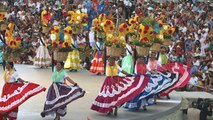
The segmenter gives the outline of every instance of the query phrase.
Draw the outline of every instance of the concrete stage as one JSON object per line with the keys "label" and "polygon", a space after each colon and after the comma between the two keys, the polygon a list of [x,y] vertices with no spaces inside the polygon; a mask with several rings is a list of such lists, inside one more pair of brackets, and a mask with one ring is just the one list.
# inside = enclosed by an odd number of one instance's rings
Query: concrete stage
{"label": "concrete stage", "polygon": [[[138,110],[140,111],[129,111],[125,109],[121,108],[118,111],[118,116],[116,117],[98,113],[94,111],[90,110],[90,106],[96,97],[99,91],[104,80],[105,76],[97,76],[84,70],[80,70],[79,72],[71,72],[73,73],[68,72],[70,77],[82,87],[86,92],[84,97],[75,101],[68,105],[67,109],[67,115],[60,120],[87,120],[88,117],[91,120],[156,120],[154,119],[161,120],[166,120],[169,116],[173,119],[170,120],[182,120],[182,112],[179,110],[181,106],[181,95],[174,92],[170,95],[172,99],[168,100],[162,99],[158,100],[157,104],[149,107],[147,107],[148,111]],[[31,98],[19,107],[18,120],[53,120],[55,116],[50,116],[43,118],[39,115],[43,108],[47,91],[35,96]],[[18,72],[20,77],[25,80],[32,82],[37,83],[47,88],[51,85],[51,68],[45,69],[36,68],[30,65],[15,65],[15,68]],[[0,89],[1,91],[4,83],[4,81],[2,78],[3,74],[3,69],[0,65],[0,74],[1,78],[0,83]]]}

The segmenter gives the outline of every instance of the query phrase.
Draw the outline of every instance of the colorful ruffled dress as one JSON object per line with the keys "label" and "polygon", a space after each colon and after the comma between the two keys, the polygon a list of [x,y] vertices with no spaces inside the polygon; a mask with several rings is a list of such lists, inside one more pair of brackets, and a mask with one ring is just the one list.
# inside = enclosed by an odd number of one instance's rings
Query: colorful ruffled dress
{"label": "colorful ruffled dress", "polygon": [[46,90],[47,89],[37,84],[28,82],[21,82],[19,83],[17,82],[19,78],[18,73],[13,69],[12,68],[9,72],[7,69],[4,73],[4,77],[5,83],[3,87],[2,94],[0,100],[0,113],[8,113],[4,115],[0,114],[0,120],[3,120],[3,117],[6,118],[13,120],[13,119],[17,119],[18,111],[18,107],[28,99],[33,96],[41,92]]}
{"label": "colorful ruffled dress", "polygon": [[113,108],[119,106],[128,101],[132,99],[136,96],[144,89],[150,78],[149,76],[145,76],[129,77],[121,77],[116,75],[118,75],[118,71],[122,71],[120,67],[119,66],[115,64],[116,65],[112,66],[107,65],[106,69],[106,73],[107,77],[106,77],[104,82],[98,95],[93,103],[91,107],[91,109],[102,113],[106,113],[110,111]]}
{"label": "colorful ruffled dress", "polygon": [[41,114],[42,117],[44,117],[48,115],[55,114],[56,114],[60,116],[65,116],[66,114],[66,106],[73,101],[78,99],[84,96],[85,93],[86,92],[77,86],[74,86],[65,84],[65,80],[67,76],[68,77],[65,70],[63,69],[59,71],[59,72],[55,70],[52,75],[53,84],[49,87],[45,103],[43,112]]}

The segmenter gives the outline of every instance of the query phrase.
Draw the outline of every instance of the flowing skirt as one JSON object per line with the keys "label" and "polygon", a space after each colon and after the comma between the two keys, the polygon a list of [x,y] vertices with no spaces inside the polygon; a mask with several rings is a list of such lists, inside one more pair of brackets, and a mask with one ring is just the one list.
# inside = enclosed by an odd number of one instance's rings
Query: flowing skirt
{"label": "flowing skirt", "polygon": [[110,111],[113,108],[117,106],[121,105],[126,102],[132,99],[136,96],[144,89],[148,82],[150,78],[149,76],[145,76],[129,77],[123,77],[116,76],[112,77],[106,77],[106,78],[100,91],[99,94],[93,103],[91,107],[91,109],[102,113],[106,113]]}
{"label": "flowing skirt", "polygon": [[[123,71],[125,71],[130,74],[133,74],[133,71],[134,69],[132,56],[129,54],[130,55],[126,55],[122,60],[122,66],[121,66]],[[121,76],[126,76],[122,73],[118,74]]]}
{"label": "flowing skirt", "polygon": [[40,86],[40,85],[33,83],[5,83],[4,87],[3,88],[2,95],[0,99],[0,112],[2,113],[6,113],[12,111],[13,109],[17,109],[19,105],[20,106],[23,103],[28,99],[33,96],[41,92],[46,90],[46,88]]}
{"label": "flowing skirt", "polygon": [[166,69],[173,73],[179,73],[180,75],[178,82],[174,85],[160,94],[160,96],[166,96],[175,89],[178,88],[182,88],[189,82],[190,78],[190,68],[185,65],[181,64],[183,63],[175,62],[177,63],[172,63],[168,64],[165,66],[163,66],[167,68]]}
{"label": "flowing skirt", "polygon": [[51,62],[51,58],[48,50],[46,47],[41,45],[41,47],[40,45],[38,49],[37,49],[35,58],[34,63],[35,66],[50,66]]}
{"label": "flowing skirt", "polygon": [[67,59],[65,63],[64,68],[70,68],[76,70],[80,69],[80,60],[79,51],[78,50],[74,50],[71,52],[69,52]]}
{"label": "flowing skirt", "polygon": [[85,92],[85,91],[78,87],[76,87],[60,83],[54,83],[49,87],[43,112],[41,114],[42,117],[44,117],[48,115],[56,113],[57,114],[61,116],[65,116],[66,114],[66,105],[73,101],[78,99],[84,96]]}
{"label": "flowing skirt", "polygon": [[90,68],[90,72],[95,73],[104,73],[104,66],[103,62],[102,55],[101,51],[97,51],[95,55],[93,61],[92,59],[92,64]]}
{"label": "flowing skirt", "polygon": [[152,104],[152,97],[167,89],[173,85],[178,81],[178,74],[174,74],[168,73],[166,74],[159,72],[158,71],[159,75],[156,75],[150,74],[151,77],[150,80],[143,91],[133,99],[128,102],[124,104],[124,108],[126,108],[132,110],[139,109],[145,105],[149,105]]}

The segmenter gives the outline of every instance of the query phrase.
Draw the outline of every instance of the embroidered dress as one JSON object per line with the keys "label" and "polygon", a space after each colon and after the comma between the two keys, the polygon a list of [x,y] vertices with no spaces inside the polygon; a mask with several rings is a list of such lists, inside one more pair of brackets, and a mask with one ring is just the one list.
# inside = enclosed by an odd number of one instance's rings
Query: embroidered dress
{"label": "embroidered dress", "polygon": [[102,55],[101,51],[97,51],[95,55],[93,61],[92,59],[92,64],[90,68],[90,72],[95,73],[104,73],[104,66],[103,62]]}
{"label": "embroidered dress", "polygon": [[65,116],[66,114],[66,105],[73,101],[78,99],[84,96],[85,92],[85,91],[80,88],[79,87],[65,84],[65,81],[64,81],[67,76],[67,75],[64,69],[63,69],[58,72],[56,71],[52,74],[52,78],[53,82],[51,86],[49,87],[43,112],[41,114],[42,117],[44,117],[51,114],[55,114],[55,113],[60,116]]}
{"label": "embroidered dress", "polygon": [[140,93],[145,87],[148,82],[149,78],[150,80],[149,76],[145,76],[129,77],[121,77],[117,76],[119,70],[120,72],[121,70],[121,69],[118,65],[110,66],[108,65],[106,68],[106,73],[107,77],[106,77],[104,82],[102,86],[98,96],[96,98],[91,107],[91,109],[102,113],[106,113],[110,111],[111,109],[124,103],[132,99]]}
{"label": "embroidered dress", "polygon": [[67,59],[64,65],[64,68],[69,68],[75,70],[79,70],[81,68],[80,63],[80,57],[78,49],[77,51],[78,47],[77,40],[72,40],[72,45],[73,51],[69,52]]}
{"label": "embroidered dress", "polygon": [[160,96],[166,96],[175,89],[178,88],[182,88],[189,82],[190,78],[190,67],[187,66],[179,62],[175,62],[177,63],[170,63],[165,65],[164,67],[172,73],[179,73],[179,75],[180,75],[177,83],[165,91],[160,94]]}
{"label": "embroidered dress", "polygon": [[166,74],[159,72],[158,71],[159,75],[151,74],[147,74],[150,75],[150,79],[144,90],[138,95],[135,98],[124,104],[124,108],[126,108],[130,110],[140,109],[141,108],[145,105],[149,105],[153,104],[153,103],[152,99],[154,95],[156,95],[174,85],[178,78],[178,74],[176,75],[170,73]]}
{"label": "embroidered dress", "polygon": [[80,68],[80,60],[79,51],[74,49],[72,52],[69,52],[67,59],[65,63],[64,68],[69,68],[75,70],[79,70]]}
{"label": "embroidered dress", "polygon": [[38,49],[36,50],[36,54],[34,62],[35,67],[36,66],[50,66],[51,62],[51,58],[48,50],[45,46],[41,45],[40,45]]}
{"label": "embroidered dress", "polygon": [[4,77],[5,83],[3,87],[2,94],[0,100],[0,113],[7,113],[7,116],[2,116],[4,115],[0,114],[0,120],[4,119],[2,118],[5,117],[6,117],[10,119],[17,119],[18,107],[28,99],[33,96],[43,91],[45,91],[46,88],[40,86],[40,85],[33,83],[27,83],[23,82],[19,83],[15,82],[19,79],[19,77],[16,71],[12,69],[13,70],[8,71],[6,70],[4,74]]}

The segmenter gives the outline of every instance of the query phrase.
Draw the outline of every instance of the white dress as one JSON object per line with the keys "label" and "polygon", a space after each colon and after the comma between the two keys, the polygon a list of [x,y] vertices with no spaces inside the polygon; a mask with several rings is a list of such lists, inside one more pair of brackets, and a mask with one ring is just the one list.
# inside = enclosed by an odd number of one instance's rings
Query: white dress
{"label": "white dress", "polygon": [[41,42],[40,45],[38,49],[36,50],[36,54],[34,62],[35,67],[36,66],[41,66],[39,67],[46,66],[50,66],[51,62],[51,58],[48,50],[45,45],[44,47]]}

